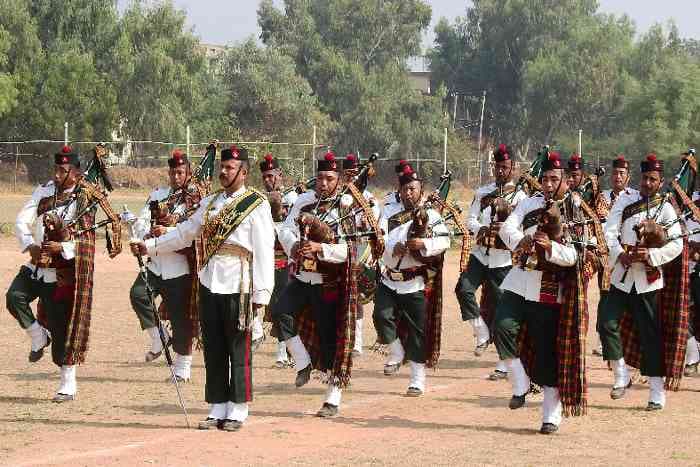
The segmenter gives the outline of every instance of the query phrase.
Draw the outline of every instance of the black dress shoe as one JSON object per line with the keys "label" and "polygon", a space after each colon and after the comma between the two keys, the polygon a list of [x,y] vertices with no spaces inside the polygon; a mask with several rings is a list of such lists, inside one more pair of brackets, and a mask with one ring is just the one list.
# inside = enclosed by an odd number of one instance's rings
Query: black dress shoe
{"label": "black dress shoe", "polygon": [[297,372],[295,383],[295,387],[299,388],[305,385],[309,382],[311,374],[312,369],[312,365],[310,364],[303,369]]}
{"label": "black dress shoe", "polygon": [[257,339],[253,340],[251,344],[252,352],[256,352],[258,350],[265,340],[265,336],[263,334],[263,336]]}
{"label": "black dress shoe", "polygon": [[145,356],[145,362],[149,363],[156,360],[157,359],[162,355],[163,351],[156,352],[148,351]]}
{"label": "black dress shoe", "polygon": [[406,396],[409,397],[419,397],[423,395],[423,391],[421,389],[414,387],[410,387],[407,389]]}
{"label": "black dress shoe", "polygon": [[198,425],[198,429],[201,430],[209,430],[213,428],[217,428],[221,426],[223,423],[223,421],[215,418],[207,417],[206,419],[199,422]]}
{"label": "black dress shoe", "polygon": [[513,395],[510,400],[509,403],[509,408],[513,410],[518,409],[524,406],[525,404],[525,394],[521,395]]}
{"label": "black dress shoe", "polygon": [[244,423],[236,420],[228,420],[228,419],[224,421],[223,422],[220,428],[220,429],[224,431],[231,432],[239,431],[242,427]]}
{"label": "black dress shoe", "polygon": [[51,343],[51,339],[47,334],[46,338],[47,340],[45,345],[41,348],[35,351],[31,350],[29,354],[28,359],[30,363],[34,363],[38,361],[43,357],[44,353],[44,349],[50,345]]}
{"label": "black dress shoe", "polygon": [[543,423],[540,429],[539,433],[542,434],[547,435],[552,434],[558,431],[558,426],[554,424],[550,423]]}
{"label": "black dress shoe", "polygon": [[665,407],[664,406],[658,403],[652,402],[648,402],[648,404],[645,410],[648,411],[659,411],[663,409]]}
{"label": "black dress shoe", "polygon": [[620,399],[625,396],[626,390],[626,389],[630,388],[632,384],[632,380],[630,379],[629,383],[625,386],[621,387],[613,387],[610,393],[610,395],[611,399],[616,400]]}
{"label": "black dress shoe", "polygon": [[487,341],[483,343],[476,346],[474,352],[475,357],[480,357],[487,349],[490,343],[489,339]]}
{"label": "black dress shoe", "polygon": [[684,372],[684,376],[686,377],[690,377],[694,374],[698,374],[698,366],[699,362],[696,362],[696,363],[685,365]]}
{"label": "black dress shoe", "polygon": [[75,395],[65,394],[61,393],[57,393],[52,399],[52,402],[57,403],[61,403],[75,400]]}
{"label": "black dress shoe", "polygon": [[328,403],[324,403],[321,409],[317,412],[316,416],[322,418],[332,418],[338,415],[338,406]]}
{"label": "black dress shoe", "polygon": [[398,373],[401,366],[401,363],[396,363],[394,364],[386,364],[384,367],[384,375],[388,376],[392,376]]}
{"label": "black dress shoe", "polygon": [[508,373],[500,370],[495,370],[488,376],[488,380],[492,381],[496,381],[504,379],[507,379]]}

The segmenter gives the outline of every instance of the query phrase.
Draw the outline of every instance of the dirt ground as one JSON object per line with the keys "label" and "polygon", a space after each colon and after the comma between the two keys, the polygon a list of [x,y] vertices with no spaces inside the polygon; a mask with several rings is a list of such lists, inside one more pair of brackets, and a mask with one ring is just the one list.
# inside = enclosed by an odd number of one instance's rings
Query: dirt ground
{"label": "dirt ground", "polygon": [[[474,358],[471,331],[461,320],[452,290],[457,276],[457,254],[450,256],[446,271],[444,341],[440,370],[428,374],[428,393],[419,400],[402,396],[409,381],[405,367],[397,377],[382,376],[382,359],[367,352],[355,362],[351,389],[345,392],[339,418],[325,421],[312,416],[323,400],[324,388],[315,381],[298,391],[293,387],[294,370],[272,370],[274,343],[268,339],[254,358],[255,397],[248,422],[240,433],[206,432],[185,429],[174,388],[165,381],[169,374],[163,362],[142,363],[146,340],[128,303],[128,290],[136,274],[135,259],[124,253],[114,261],[98,254],[92,332],[87,363],[78,369],[79,394],[75,402],[58,405],[49,401],[58,384],[58,372],[48,356],[36,364],[27,363],[28,339],[8,313],[0,312],[0,339],[6,348],[0,361],[0,465],[190,465],[194,466],[257,465],[502,465],[579,465],[699,465],[700,413],[696,410],[700,395],[700,377],[685,380],[681,392],[669,394],[667,408],[658,414],[644,412],[649,388],[636,384],[622,401],[611,401],[608,395],[612,375],[598,358],[589,357],[590,407],[587,417],[565,420],[558,434],[548,437],[539,435],[541,397],[531,397],[523,410],[509,411],[510,385],[506,382],[489,382],[485,378],[497,359],[493,347],[482,358]],[[208,414],[203,398],[203,365],[201,353],[194,355],[193,382],[182,387],[193,425]],[[0,238],[0,284],[5,291],[23,261],[12,238]],[[365,344],[375,341],[370,319],[365,321]]]}

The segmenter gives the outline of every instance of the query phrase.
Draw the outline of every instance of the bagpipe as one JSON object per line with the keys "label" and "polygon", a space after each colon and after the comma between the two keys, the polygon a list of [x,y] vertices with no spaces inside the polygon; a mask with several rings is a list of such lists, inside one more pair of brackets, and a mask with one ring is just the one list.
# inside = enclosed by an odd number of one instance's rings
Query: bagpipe
{"label": "bagpipe", "polygon": [[[562,211],[563,205],[566,200],[566,197],[561,200],[554,200],[550,199],[545,201],[545,206],[539,213],[537,219],[537,231],[545,233],[551,241],[562,242],[564,235],[564,225]],[[526,270],[535,270],[546,265],[545,252],[533,241],[523,249],[515,253],[521,267]]]}
{"label": "bagpipe", "polygon": [[[77,239],[88,233],[104,228],[108,253],[111,258],[117,256],[121,251],[121,224],[119,218],[114,212],[107,199],[108,192],[113,191],[113,185],[109,176],[105,160],[107,153],[106,147],[102,144],[97,144],[92,151],[92,158],[74,190],[62,204],[67,205],[77,201],[77,212],[68,222],[54,211],[45,212],[42,220],[44,228],[44,241],[63,242]],[[49,267],[54,261],[61,261],[43,254],[38,263],[38,267]],[[95,213],[99,206],[107,218],[96,223]],[[55,190],[52,204],[54,208],[58,206],[58,189]]]}
{"label": "bagpipe", "polygon": [[542,190],[539,180],[542,174],[542,169],[544,162],[548,159],[550,151],[550,145],[545,145],[536,155],[527,171],[521,175],[516,183],[513,191],[506,196],[506,199],[510,205],[517,193],[524,190],[531,195]]}
{"label": "bagpipe", "polygon": [[489,227],[486,231],[477,233],[476,243],[486,247],[485,255],[489,256],[491,248],[505,249],[505,246],[499,238],[497,233],[493,231],[492,226],[497,223],[501,223],[505,221],[511,213],[513,208],[511,203],[505,198],[503,184],[498,184],[498,195],[489,200],[488,204],[491,209]]}
{"label": "bagpipe", "polygon": [[315,187],[316,181],[316,177],[313,177],[304,182],[300,182],[295,185],[284,190],[267,192],[266,195],[271,206],[271,211],[274,222],[281,222],[285,219],[291,206],[290,204],[285,202],[284,198],[291,193],[294,192],[301,194]]}
{"label": "bagpipe", "polygon": [[[691,148],[683,156],[679,170],[664,191],[654,216],[649,216],[651,207],[647,207],[646,212],[648,217],[633,228],[637,237],[637,243],[632,247],[627,249],[627,254],[633,254],[640,248],[660,248],[673,240],[687,236],[687,229],[684,221],[691,216],[700,222],[700,209],[692,200],[692,193],[697,176],[697,162],[695,158],[695,149]],[[671,203],[678,216],[675,220],[662,224],[658,222],[664,208],[667,203]],[[684,233],[680,236],[669,237],[667,231],[677,223],[681,223]],[[630,267],[626,267],[621,278],[622,283],[626,278]],[[652,275],[655,268],[647,265],[647,273]]]}
{"label": "bagpipe", "polygon": [[[533,220],[537,227],[536,231],[545,233],[550,240],[565,245],[572,245],[577,248],[583,260],[584,274],[589,278],[597,271],[605,272],[606,266],[607,249],[604,242],[602,228],[594,210],[586,205],[577,191],[567,191],[561,199],[557,200],[552,199],[546,200],[543,208],[532,212],[536,215]],[[560,268],[546,260],[544,250],[535,243],[531,242],[513,252],[514,260],[525,270],[550,270],[555,272]],[[590,227],[596,232],[596,242],[591,241]]]}
{"label": "bagpipe", "polygon": [[[319,195],[316,204],[310,212],[303,212],[296,220],[300,233],[300,243],[311,241],[319,243],[336,243],[342,240],[352,240],[367,239],[373,259],[381,258],[384,248],[383,235],[372,209],[372,205],[364,196],[362,192],[373,169],[372,165],[378,158],[377,154],[373,154],[370,158],[361,165],[357,175],[343,185],[335,195],[324,198]],[[315,259],[302,256],[298,251],[295,260],[302,269],[308,271],[314,271],[318,269],[319,265]],[[361,232],[357,231],[358,216],[369,229]],[[328,215],[335,209],[339,211],[338,219],[332,220],[327,220]],[[343,234],[337,232],[339,226],[343,226]],[[333,267],[324,264],[320,267]]]}
{"label": "bagpipe", "polygon": [[[160,201],[154,200],[149,202],[149,208],[151,216],[151,226],[159,225],[169,227],[174,226],[190,217],[199,207],[202,199],[211,192],[211,181],[213,174],[217,145],[214,141],[209,144],[204,155],[190,177],[183,186],[174,191],[165,199]],[[184,204],[184,212],[176,213],[177,207]]]}

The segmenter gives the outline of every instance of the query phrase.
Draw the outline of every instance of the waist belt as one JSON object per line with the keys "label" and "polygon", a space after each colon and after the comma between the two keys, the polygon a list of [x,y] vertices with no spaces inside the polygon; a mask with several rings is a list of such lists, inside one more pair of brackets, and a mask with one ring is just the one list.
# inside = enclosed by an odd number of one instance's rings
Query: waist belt
{"label": "waist belt", "polygon": [[423,266],[409,269],[399,270],[394,270],[390,268],[386,268],[384,272],[384,276],[389,279],[396,282],[404,282],[412,280],[418,277],[424,276],[426,272],[427,268]]}
{"label": "waist belt", "polygon": [[219,256],[227,256],[238,257],[242,259],[246,259],[250,260],[252,258],[252,254],[246,249],[236,244],[232,244],[224,243],[219,248],[214,255]]}

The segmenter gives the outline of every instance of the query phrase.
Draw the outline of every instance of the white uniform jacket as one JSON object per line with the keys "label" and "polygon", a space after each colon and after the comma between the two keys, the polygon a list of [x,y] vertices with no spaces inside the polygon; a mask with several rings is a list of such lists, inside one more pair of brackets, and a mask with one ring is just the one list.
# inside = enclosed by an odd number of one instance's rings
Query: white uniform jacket
{"label": "white uniform jacket", "polygon": [[[646,293],[661,289],[664,285],[663,274],[656,280],[651,283],[648,282],[644,263],[636,262],[631,265],[623,283],[622,278],[625,273],[625,267],[617,261],[619,256],[624,250],[624,245],[631,247],[637,245],[638,241],[637,235],[634,229],[642,220],[655,217],[659,207],[653,207],[649,211],[643,210],[622,222],[623,209],[643,198],[639,193],[622,196],[618,199],[610,212],[605,229],[605,234],[609,249],[609,263],[614,266],[611,278],[611,284],[620,290],[629,293],[634,285],[637,293]],[[677,239],[660,248],[649,248],[649,254],[650,264],[655,267],[660,266],[673,260],[682,252],[683,244],[682,239]],[[678,218],[671,204],[665,202],[657,221],[660,225]],[[669,236],[680,234],[682,229],[677,222],[667,232]]]}
{"label": "white uniform jacket", "polygon": [[[256,207],[227,238],[224,243],[239,246],[252,253],[252,302],[256,304],[268,305],[274,286],[274,227],[269,202],[265,200]],[[178,224],[175,229],[160,237],[148,239],[145,243],[150,257],[156,257],[160,254],[172,252],[188,246],[201,232],[207,218],[212,219],[227,205],[239,199],[247,190],[243,187],[229,196],[224,192],[218,192],[203,199],[195,213],[185,221]],[[201,284],[216,294],[230,294],[241,293],[241,281],[249,282],[248,271],[244,269],[240,258],[236,256],[214,254],[198,275]]]}
{"label": "white uniform jacket", "polygon": [[[425,285],[424,279],[420,276],[407,281],[393,281],[389,277],[385,268],[396,269],[400,259],[401,261],[399,269],[404,270],[416,268],[423,265],[410,254],[407,254],[401,258],[393,256],[394,247],[398,243],[405,243],[408,239],[408,234],[412,224],[412,219],[388,232],[388,222],[391,217],[404,211],[403,203],[393,203],[385,206],[379,222],[380,227],[385,234],[384,238],[385,248],[382,259],[383,272],[381,280],[384,285],[400,294],[406,294],[416,292],[424,289]],[[421,253],[425,256],[436,256],[447,250],[450,245],[450,239],[447,235],[423,239],[425,245]],[[443,222],[439,213],[432,209],[428,209],[428,219],[430,224],[434,224],[433,233],[448,234],[448,228]]]}
{"label": "white uniform jacket", "polygon": [[[502,240],[511,250],[515,250],[525,235],[534,235],[538,225],[533,225],[524,232],[522,224],[526,215],[530,212],[545,207],[545,198],[541,195],[535,195],[521,201],[504,223],[499,233]],[[538,270],[527,270],[518,265],[514,265],[501,284],[501,288],[512,292],[524,298],[528,301],[539,302],[542,283],[543,272]],[[572,245],[567,245],[552,241],[552,252],[546,254],[546,260],[561,267],[570,267],[575,265],[578,255],[576,248]],[[557,302],[561,304],[562,296],[562,287],[560,283]]]}
{"label": "white uniform jacket", "polygon": [[[39,186],[34,190],[30,200],[22,207],[16,218],[15,227],[15,234],[23,253],[27,251],[31,245],[40,245],[44,240],[44,230],[43,219],[44,215],[38,216],[37,209],[41,199],[54,195],[56,189],[53,181]],[[24,265],[36,274],[36,278],[46,283],[56,283],[56,272],[54,268],[38,268],[29,261]],[[66,222],[72,220],[76,214],[77,204],[74,200],[68,204],[51,211],[55,213]],[[68,261],[75,257],[75,241],[62,242],[62,257]],[[74,189],[67,190],[71,193]]]}
{"label": "white uniform jacket", "polygon": [[[497,189],[496,183],[491,183],[480,188],[476,191],[474,199],[467,214],[466,223],[467,227],[472,234],[476,236],[482,227],[488,227],[491,222],[492,211],[490,205],[481,211],[481,202],[484,197]],[[511,252],[508,250],[491,248],[488,255],[486,254],[487,248],[481,245],[474,245],[471,254],[482,264],[491,268],[498,268],[512,266]],[[522,200],[527,198],[527,194],[520,189],[517,193],[512,194],[511,207],[516,206]],[[513,187],[512,182],[505,187]],[[511,195],[507,195],[510,200]]]}

